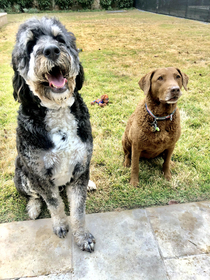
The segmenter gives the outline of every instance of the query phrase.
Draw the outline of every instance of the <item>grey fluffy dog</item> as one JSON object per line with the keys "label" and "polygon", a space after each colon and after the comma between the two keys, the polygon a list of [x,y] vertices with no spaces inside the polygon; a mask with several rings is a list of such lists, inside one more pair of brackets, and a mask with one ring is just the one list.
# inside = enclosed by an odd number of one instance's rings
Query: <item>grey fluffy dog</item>
{"label": "grey fluffy dog", "polygon": [[14,90],[13,97],[21,103],[18,113],[17,142],[18,155],[16,159],[15,177],[14,181],[18,191],[29,198],[27,208],[30,219],[36,219],[41,211],[42,199],[46,202],[52,218],[54,234],[63,239],[67,234],[69,228],[64,209],[64,204],[59,194],[59,186],[65,186],[70,206],[70,214],[71,228],[76,244],[83,250],[90,252],[94,250],[95,238],[85,229],[85,205],[87,188],[89,180],[89,167],[92,154],[92,136],[88,110],[78,91],[82,88],[84,77],[83,68],[79,61],[74,35],[68,31],[57,19],[44,17],[39,20],[35,18],[30,19],[21,25],[17,34],[16,43],[12,55],[12,63],[14,71],[13,84]]}

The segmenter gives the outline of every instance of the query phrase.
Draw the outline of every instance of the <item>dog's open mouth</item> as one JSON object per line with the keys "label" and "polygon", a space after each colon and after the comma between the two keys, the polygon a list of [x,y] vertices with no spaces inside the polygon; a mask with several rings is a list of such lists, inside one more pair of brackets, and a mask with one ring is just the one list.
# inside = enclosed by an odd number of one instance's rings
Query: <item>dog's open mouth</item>
{"label": "dog's open mouth", "polygon": [[169,102],[173,103],[177,102],[179,97],[175,96],[173,97],[168,100],[167,101],[168,104]]}
{"label": "dog's open mouth", "polygon": [[50,72],[45,74],[45,78],[47,79],[49,84],[48,85],[54,93],[62,93],[67,90],[67,79],[64,77],[62,72],[60,68],[56,66],[55,68],[54,66]]}
{"label": "dog's open mouth", "polygon": [[175,103],[178,101],[179,97],[175,96],[173,97],[172,97],[168,99],[169,98],[161,99],[160,100],[161,103],[166,103],[170,104]]}

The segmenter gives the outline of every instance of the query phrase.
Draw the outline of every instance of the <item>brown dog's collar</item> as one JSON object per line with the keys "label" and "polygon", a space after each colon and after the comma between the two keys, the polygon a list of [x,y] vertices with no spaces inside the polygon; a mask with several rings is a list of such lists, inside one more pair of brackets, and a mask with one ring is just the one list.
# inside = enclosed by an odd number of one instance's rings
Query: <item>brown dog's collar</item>
{"label": "brown dog's collar", "polygon": [[153,126],[154,130],[154,132],[159,131],[160,131],[160,129],[157,124],[157,121],[161,120],[165,120],[170,119],[171,122],[172,120],[172,118],[177,108],[175,108],[175,110],[170,114],[166,116],[162,117],[156,117],[149,109],[146,103],[145,102],[145,106],[147,111],[154,119],[154,120],[151,125]]}

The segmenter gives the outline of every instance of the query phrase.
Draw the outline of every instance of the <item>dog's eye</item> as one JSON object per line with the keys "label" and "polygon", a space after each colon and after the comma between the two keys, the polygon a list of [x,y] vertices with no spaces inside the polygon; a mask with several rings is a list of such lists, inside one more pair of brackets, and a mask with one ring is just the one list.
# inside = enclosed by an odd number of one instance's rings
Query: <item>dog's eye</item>
{"label": "dog's eye", "polygon": [[177,74],[176,79],[180,79],[181,77],[182,76],[178,75]]}
{"label": "dog's eye", "polygon": [[65,44],[65,40],[60,36],[58,36],[55,38],[59,43],[64,44]]}
{"label": "dog's eye", "polygon": [[36,42],[34,39],[33,41],[29,41],[27,44],[26,49],[28,54],[31,54],[33,50],[34,45],[35,47]]}
{"label": "dog's eye", "polygon": [[163,77],[161,76],[157,78],[159,79],[157,80],[162,81],[163,79]]}

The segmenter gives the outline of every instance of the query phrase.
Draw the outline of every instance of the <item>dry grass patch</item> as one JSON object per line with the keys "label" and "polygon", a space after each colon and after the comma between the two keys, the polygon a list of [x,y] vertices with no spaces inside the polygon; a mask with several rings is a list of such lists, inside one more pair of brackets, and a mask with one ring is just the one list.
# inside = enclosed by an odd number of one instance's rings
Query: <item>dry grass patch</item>
{"label": "dry grass patch", "polygon": [[[120,14],[102,12],[86,13],[69,13],[55,14],[69,30],[73,32],[77,38],[77,47],[85,50],[79,54],[86,73],[86,80],[81,93],[89,108],[94,138],[94,151],[91,166],[91,179],[96,182],[98,190],[88,194],[87,205],[87,213],[100,212],[126,208],[143,207],[153,205],[166,204],[172,199],[182,202],[193,201],[210,198],[210,176],[209,172],[210,160],[210,131],[209,127],[210,119],[209,113],[210,109],[209,97],[210,79],[209,62],[210,37],[209,25],[199,22],[138,11],[135,10]],[[178,67],[189,76],[189,92],[184,92],[179,102],[182,120],[182,135],[176,146],[173,157],[174,163],[171,182],[166,182],[161,172],[162,159],[140,160],[140,184],[138,188],[129,186],[130,170],[122,167],[123,157],[121,140],[128,118],[144,94],[139,88],[138,82],[141,77],[153,68],[172,66]],[[0,196],[0,222],[28,219],[25,210],[26,200],[16,192],[13,182],[14,170],[16,113],[18,106],[13,99],[11,79],[13,73],[10,66],[11,54],[14,45],[16,32],[20,23],[31,15],[8,15],[9,23],[0,30],[0,50],[1,54],[0,77],[0,173],[0,181],[1,185]],[[91,101],[99,97],[104,93],[109,94],[110,104],[105,108],[89,105]],[[45,207],[41,217],[50,217]]]}

